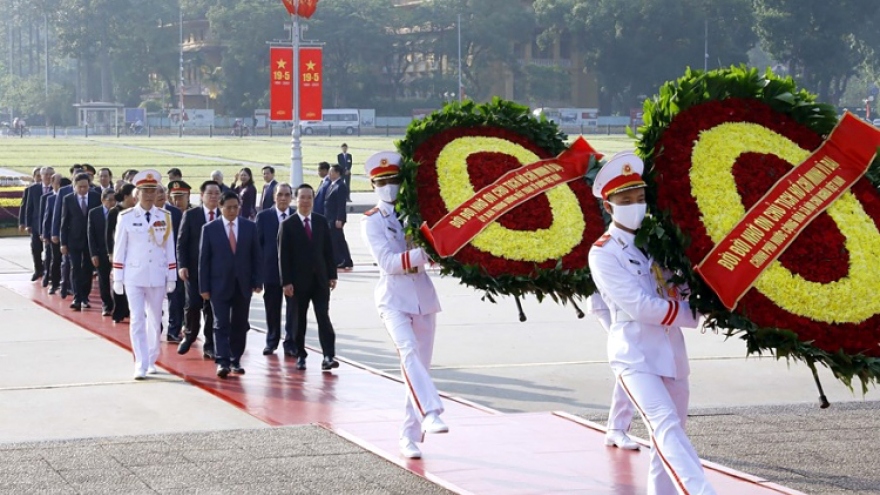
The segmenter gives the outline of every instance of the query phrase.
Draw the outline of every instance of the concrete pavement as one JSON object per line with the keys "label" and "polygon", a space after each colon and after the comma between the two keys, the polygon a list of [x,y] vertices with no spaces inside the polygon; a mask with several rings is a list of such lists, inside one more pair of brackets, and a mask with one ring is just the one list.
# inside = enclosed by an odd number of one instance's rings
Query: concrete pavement
{"label": "concrete pavement", "polygon": [[[744,345],[694,331],[687,334],[693,369],[690,428],[697,448],[704,457],[812,494],[880,493],[880,463],[871,451],[880,441],[877,425],[878,393],[873,388],[864,401],[824,373],[824,385],[833,405],[830,410],[818,411],[808,369],[767,358],[744,359]],[[164,432],[175,436],[187,431],[210,439],[221,433],[203,431],[233,429],[229,438],[260,436],[266,426],[222,401],[169,376],[143,386],[130,381],[130,355],[5,290],[0,290],[0,309],[5,320],[0,331],[4,372],[0,376],[0,442],[111,437],[98,440],[76,440],[86,450],[107,443],[135,446],[153,440],[127,436]],[[502,300],[496,305],[480,301],[478,294],[450,279],[435,278],[445,310],[440,316],[434,371],[440,389],[504,411],[542,411],[558,409],[601,421],[610,397],[611,375],[604,360],[604,334],[591,316],[578,321],[571,309],[525,300],[528,323],[518,323],[513,302]],[[396,357],[371,303],[375,276],[368,269],[341,274],[339,289],[334,292],[331,313],[338,335],[338,355],[395,373]],[[0,275],[20,279],[27,276],[29,261],[26,239],[0,239]],[[163,485],[160,481],[174,471],[153,455],[154,477],[137,475],[151,493],[182,489],[197,491],[223,485],[214,476],[201,486]],[[396,483],[386,489],[379,478],[370,478],[366,487],[360,477],[342,493],[429,493],[437,487]],[[356,216],[346,230],[356,266],[369,267],[369,257],[360,241]],[[332,459],[336,437],[328,432],[287,432],[302,428],[285,428],[283,435],[326,436],[328,455],[316,450],[311,457]],[[24,457],[67,444],[14,444],[0,446]],[[254,461],[256,455],[275,455],[271,447],[259,452],[235,448],[233,458]],[[0,479],[47,480],[46,476],[6,471]],[[251,324],[262,327],[261,300],[255,297]],[[341,475],[350,461],[339,456],[337,465],[321,468]],[[285,490],[270,476],[264,491]],[[18,492],[50,487],[39,484],[23,490],[21,486],[2,487]],[[388,463],[361,450],[365,462]],[[419,484],[425,481],[401,470],[403,478]],[[317,346],[313,320],[308,344]],[[260,483],[260,478],[241,473],[251,483]],[[105,490],[96,491],[130,492],[128,488]],[[174,444],[168,435],[159,443]],[[51,490],[66,490],[61,484]]]}

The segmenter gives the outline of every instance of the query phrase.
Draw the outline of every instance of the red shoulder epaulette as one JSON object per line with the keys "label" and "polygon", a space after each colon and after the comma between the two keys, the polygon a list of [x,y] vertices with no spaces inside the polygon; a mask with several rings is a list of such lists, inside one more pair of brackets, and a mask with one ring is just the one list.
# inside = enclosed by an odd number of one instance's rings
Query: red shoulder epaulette
{"label": "red shoulder epaulette", "polygon": [[370,216],[374,214],[379,211],[379,207],[375,207],[369,210],[364,213],[365,216]]}
{"label": "red shoulder epaulette", "polygon": [[593,246],[601,247],[605,245],[611,238],[611,235],[608,233],[604,233],[598,240],[594,242]]}

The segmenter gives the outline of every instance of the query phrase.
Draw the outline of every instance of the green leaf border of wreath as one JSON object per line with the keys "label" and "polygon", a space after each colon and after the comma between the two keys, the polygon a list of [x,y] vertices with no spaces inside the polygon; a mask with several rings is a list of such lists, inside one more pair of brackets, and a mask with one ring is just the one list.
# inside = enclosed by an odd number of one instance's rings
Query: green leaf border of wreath
{"label": "green leaf border of wreath", "polygon": [[596,290],[587,266],[576,270],[563,270],[560,259],[555,269],[536,269],[533,276],[504,275],[497,277],[488,276],[479,266],[462,264],[453,258],[440,258],[419,230],[422,220],[418,206],[417,189],[415,183],[418,165],[412,158],[420,145],[436,134],[454,127],[497,127],[522,135],[555,156],[566,148],[566,135],[560,131],[557,125],[543,117],[539,119],[531,115],[528,107],[496,97],[487,103],[477,104],[472,101],[452,102],[422,119],[413,121],[408,128],[405,138],[395,143],[403,158],[400,172],[402,183],[396,208],[406,225],[406,232],[422,246],[441,267],[441,274],[454,276],[464,284],[485,292],[482,298],[496,303],[496,296],[513,296],[521,298],[533,294],[539,302],[548,297],[559,304],[573,303],[576,298],[587,297]]}
{"label": "green leaf border of wreath", "polygon": [[[683,253],[690,240],[671,220],[667,212],[656,210],[656,186],[653,158],[658,143],[664,131],[679,112],[705,102],[730,98],[752,98],[762,101],[778,112],[783,113],[826,138],[839,120],[834,107],[816,102],[816,96],[803,89],[799,89],[792,78],[774,75],[769,69],[762,74],[756,69],[743,66],[707,71],[688,69],[683,77],[664,84],[657,95],[645,101],[643,109],[643,125],[638,128],[638,151],[645,161],[647,172],[644,177],[648,185],[648,204],[652,206],[652,216],[646,219],[639,232],[636,243],[648,250],[655,259],[682,276],[691,288],[690,304],[693,308],[706,316],[707,327],[723,331],[727,337],[737,336],[746,342],[748,354],[773,353],[777,358],[804,362],[815,372],[816,362],[827,367],[836,378],[852,389],[852,378],[859,377],[863,394],[867,392],[869,382],[880,383],[880,359],[861,354],[851,355],[841,351],[831,353],[799,340],[795,332],[784,329],[760,327],[745,317],[727,310],[714,293],[693,270],[691,262]],[[872,163],[866,176],[876,187],[880,187],[880,157]]]}

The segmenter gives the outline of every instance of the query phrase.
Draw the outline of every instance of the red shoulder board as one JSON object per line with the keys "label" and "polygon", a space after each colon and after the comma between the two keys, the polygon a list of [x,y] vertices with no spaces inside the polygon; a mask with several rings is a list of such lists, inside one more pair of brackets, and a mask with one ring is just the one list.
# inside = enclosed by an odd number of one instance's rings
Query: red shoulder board
{"label": "red shoulder board", "polygon": [[369,210],[364,213],[365,216],[370,216],[374,214],[379,211],[379,207],[375,207]]}
{"label": "red shoulder board", "polygon": [[611,238],[611,236],[609,233],[605,233],[593,244],[594,246],[601,247],[605,245]]}

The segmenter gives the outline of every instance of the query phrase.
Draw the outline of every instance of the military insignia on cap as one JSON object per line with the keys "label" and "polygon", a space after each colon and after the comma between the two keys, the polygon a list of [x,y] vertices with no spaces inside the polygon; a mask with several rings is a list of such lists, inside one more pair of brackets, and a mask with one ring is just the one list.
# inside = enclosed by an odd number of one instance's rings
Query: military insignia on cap
{"label": "military insignia on cap", "polygon": [[628,163],[624,165],[622,169],[622,174],[625,175],[629,175],[633,173],[633,171],[631,165]]}

